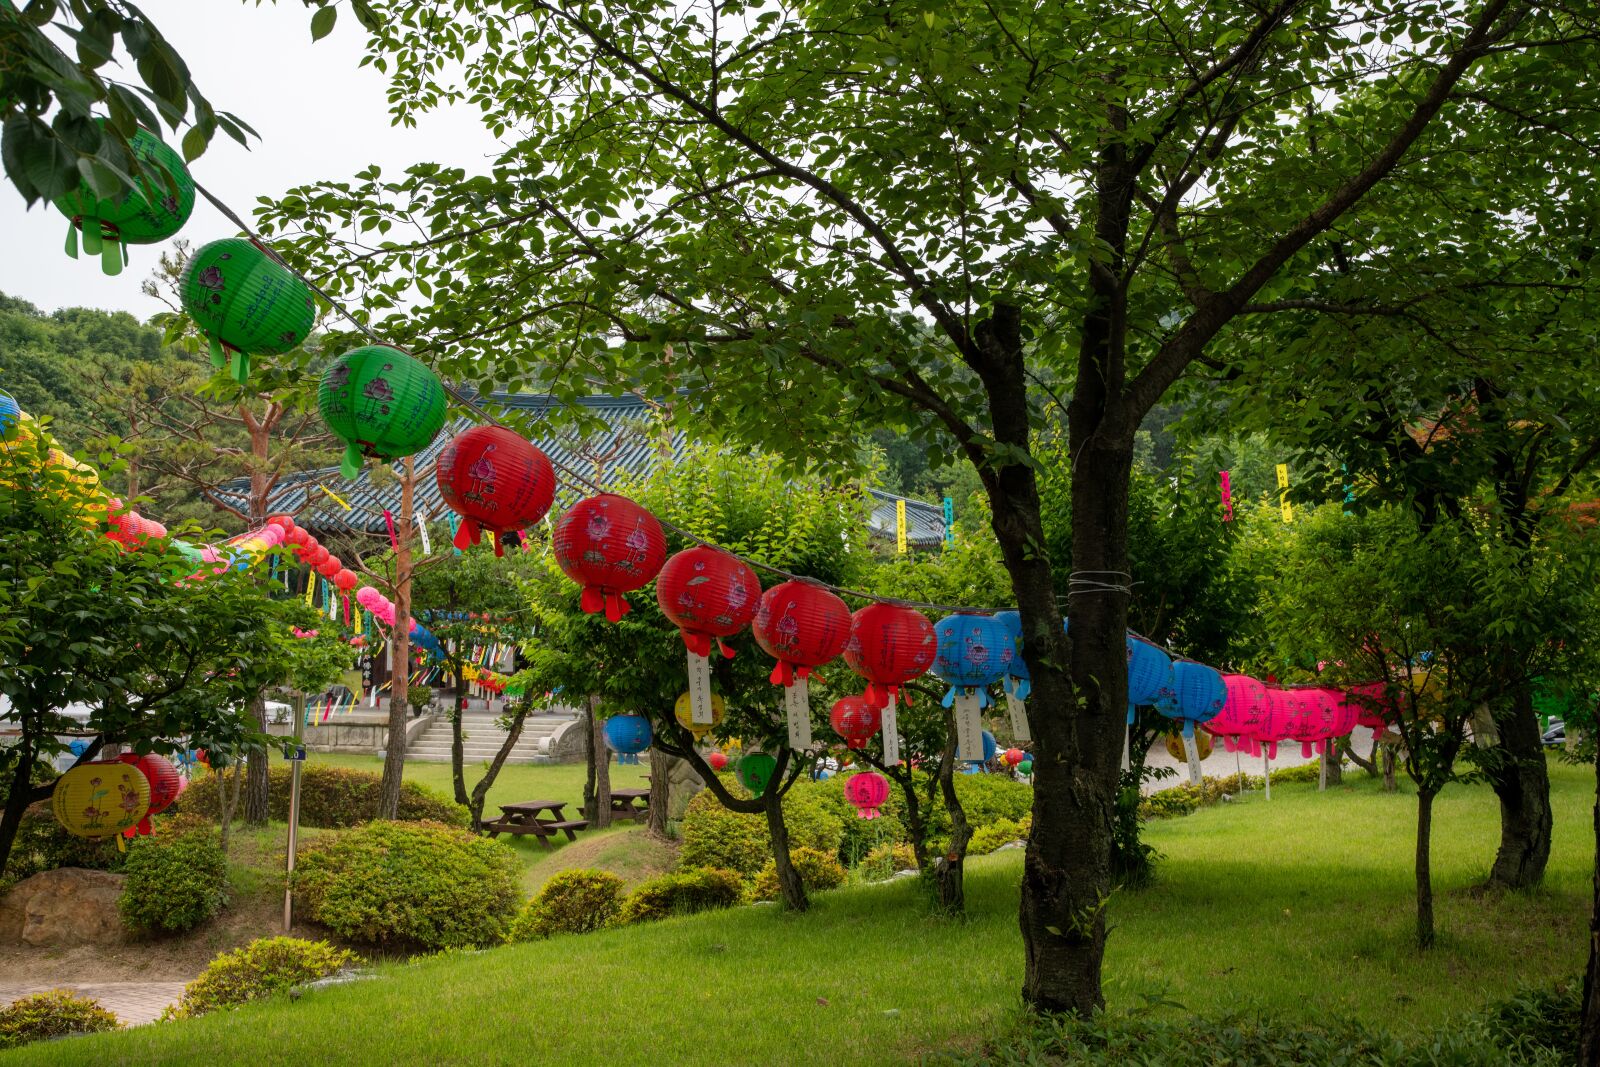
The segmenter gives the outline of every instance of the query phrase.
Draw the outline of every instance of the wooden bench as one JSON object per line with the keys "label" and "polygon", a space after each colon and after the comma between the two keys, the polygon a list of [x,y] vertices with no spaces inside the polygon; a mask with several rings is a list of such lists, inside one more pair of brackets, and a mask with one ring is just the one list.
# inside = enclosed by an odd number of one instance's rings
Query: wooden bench
{"label": "wooden bench", "polygon": [[481,826],[493,840],[501,833],[517,835],[533,834],[544,848],[551,848],[550,839],[555,833],[564,832],[569,841],[575,841],[575,832],[589,827],[586,819],[564,819],[563,810],[566,803],[551,801],[529,801],[501,806],[502,816],[497,819],[481,822]]}
{"label": "wooden bench", "polygon": [[558,821],[541,821],[540,825],[547,831],[552,833],[558,831],[565,832],[569,841],[575,841],[575,832],[588,829],[589,824],[586,819],[570,819]]}

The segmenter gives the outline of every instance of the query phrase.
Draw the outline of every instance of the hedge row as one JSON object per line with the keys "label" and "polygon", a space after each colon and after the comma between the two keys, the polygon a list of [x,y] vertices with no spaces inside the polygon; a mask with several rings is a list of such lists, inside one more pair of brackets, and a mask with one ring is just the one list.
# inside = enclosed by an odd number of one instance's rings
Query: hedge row
{"label": "hedge row", "polygon": [[[368,823],[376,817],[381,789],[381,774],[327,765],[309,764],[302,769],[299,825],[319,828],[342,829]],[[413,782],[403,781],[397,818],[402,821],[431,821],[465,828],[470,822],[468,810],[442,794]],[[192,782],[175,804],[176,809],[219,819],[221,812],[217,775],[208,774]],[[287,821],[292,768],[279,765],[269,770],[269,817],[274,820]]]}

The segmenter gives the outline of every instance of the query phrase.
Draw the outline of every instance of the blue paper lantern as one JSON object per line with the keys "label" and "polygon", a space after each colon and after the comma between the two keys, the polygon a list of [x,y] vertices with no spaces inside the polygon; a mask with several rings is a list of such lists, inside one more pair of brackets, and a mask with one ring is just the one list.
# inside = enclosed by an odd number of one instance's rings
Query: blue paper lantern
{"label": "blue paper lantern", "polygon": [[604,723],[604,734],[609,748],[623,755],[632,755],[642,752],[650,746],[653,734],[649,719],[636,714],[625,714],[611,717]]}
{"label": "blue paper lantern", "polygon": [[7,393],[0,391],[0,440],[10,440],[20,424],[22,412],[16,401]]}
{"label": "blue paper lantern", "polygon": [[75,757],[81,757],[88,748],[88,743],[81,739],[75,739],[70,742],[68,747],[71,754]]}
{"label": "blue paper lantern", "polygon": [[1031,680],[1028,668],[1023,656],[1022,626],[1019,611],[1012,610],[997,613],[994,618],[1002,624],[1013,643],[1013,657],[1005,672],[1010,680],[1007,686],[1008,690],[1019,700],[1026,700],[1031,692]]}
{"label": "blue paper lantern", "polygon": [[998,743],[994,735],[985,729],[982,733],[982,758],[978,760],[968,761],[974,764],[986,764],[995,758],[998,752]]}
{"label": "blue paper lantern", "polygon": [[1197,662],[1181,660],[1172,664],[1176,700],[1170,703],[1162,702],[1157,704],[1158,711],[1169,717],[1181,720],[1184,736],[1192,736],[1196,724],[1208,721],[1220,712],[1227,698],[1227,689],[1221,674],[1213,668]]}
{"label": "blue paper lantern", "polygon": [[985,707],[992,703],[986,688],[1005,676],[1015,655],[1013,639],[1002,622],[993,616],[966,613],[948,616],[935,624],[937,651],[931,672],[952,685],[942,701],[945,707],[951,707],[959,689],[976,692]]}
{"label": "blue paper lantern", "polygon": [[1144,705],[1170,706],[1175,697],[1172,662],[1163,650],[1142,639],[1130,635],[1125,638],[1128,656],[1128,700],[1127,723],[1133,725],[1136,707]]}

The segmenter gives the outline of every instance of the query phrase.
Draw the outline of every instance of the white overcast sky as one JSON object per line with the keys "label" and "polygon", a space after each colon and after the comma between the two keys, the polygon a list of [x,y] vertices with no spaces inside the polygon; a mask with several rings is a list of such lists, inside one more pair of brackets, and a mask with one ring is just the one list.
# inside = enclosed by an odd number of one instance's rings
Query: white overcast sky
{"label": "white overcast sky", "polygon": [[[319,179],[345,179],[374,161],[395,176],[413,162],[434,161],[480,171],[497,146],[470,108],[435,112],[410,129],[390,126],[385,97],[385,77],[370,68],[358,68],[366,37],[345,6],[332,35],[312,44],[309,28],[310,12],[296,0],[258,7],[228,0],[143,0],[141,7],[189,64],[193,77],[215,107],[238,114],[262,136],[247,151],[220,131],[205,154],[191,165],[196,178],[249,221],[257,196],[276,196],[292,186]],[[139,290],[156,259],[159,246],[132,246],[130,266],[118,277],[105,278],[93,256],[71,261],[63,252],[67,220],[46,203],[28,210],[9,182],[0,177],[0,292],[28,300],[48,312],[67,305],[126,310],[143,319],[163,308]],[[233,228],[202,199],[180,235],[196,245],[234,233]],[[132,70],[115,76],[137,83]],[[174,146],[179,139],[162,130]]]}

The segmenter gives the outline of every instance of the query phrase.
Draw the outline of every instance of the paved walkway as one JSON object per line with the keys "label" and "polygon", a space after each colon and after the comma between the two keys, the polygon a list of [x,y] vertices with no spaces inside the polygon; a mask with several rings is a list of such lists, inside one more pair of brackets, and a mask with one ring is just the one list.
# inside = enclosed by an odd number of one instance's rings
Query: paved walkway
{"label": "paved walkway", "polygon": [[54,985],[0,986],[0,1005],[8,1004],[25,995],[61,988],[68,989],[98,1001],[103,1008],[114,1013],[125,1025],[134,1026],[155,1021],[166,1007],[179,999],[186,983],[180,982],[109,982],[105,983],[61,983]]}

